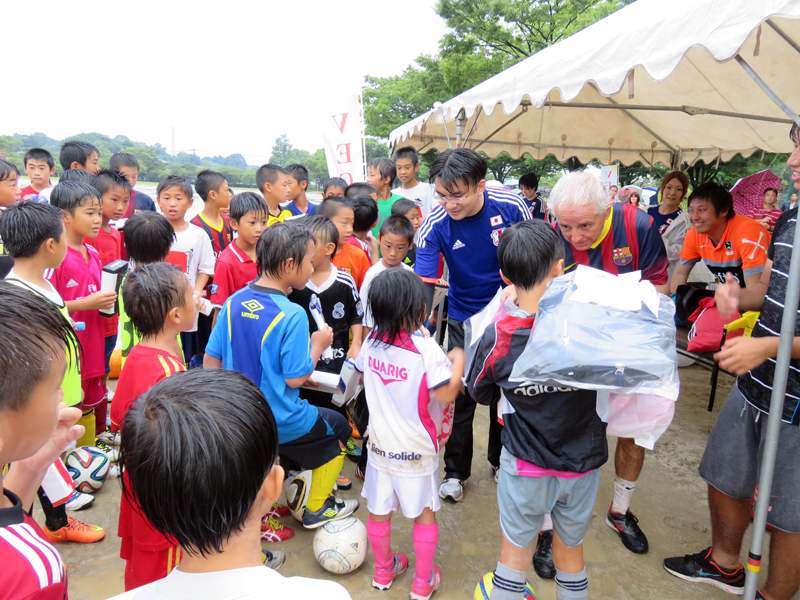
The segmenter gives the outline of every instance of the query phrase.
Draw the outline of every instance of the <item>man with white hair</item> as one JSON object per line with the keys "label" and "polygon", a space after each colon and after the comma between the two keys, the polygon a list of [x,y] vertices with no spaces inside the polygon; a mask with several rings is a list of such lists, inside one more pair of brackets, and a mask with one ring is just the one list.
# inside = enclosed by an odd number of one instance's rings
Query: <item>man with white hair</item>
{"label": "man with white hair", "polygon": [[[577,171],[563,176],[553,188],[548,203],[556,218],[557,227],[565,246],[565,273],[574,270],[579,264],[596,268],[615,275],[640,270],[643,279],[649,280],[659,292],[669,294],[668,279],[668,257],[658,229],[649,215],[629,204],[613,203],[607,195],[599,178],[586,172]],[[634,553],[643,554],[648,551],[647,539],[630,510],[630,501],[644,461],[644,448],[636,445],[633,439],[618,438],[615,455],[615,490],[614,499],[605,522],[619,534],[624,546]],[[552,573],[552,531],[542,531],[534,555],[534,569],[540,575]]]}

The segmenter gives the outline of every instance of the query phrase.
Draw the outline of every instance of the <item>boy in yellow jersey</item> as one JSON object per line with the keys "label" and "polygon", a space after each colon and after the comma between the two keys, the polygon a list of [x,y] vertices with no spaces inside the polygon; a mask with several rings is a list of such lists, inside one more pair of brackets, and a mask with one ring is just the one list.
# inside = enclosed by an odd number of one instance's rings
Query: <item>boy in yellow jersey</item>
{"label": "boy in yellow jersey", "polygon": [[281,204],[286,203],[289,199],[291,188],[288,172],[280,166],[272,164],[264,164],[256,171],[256,185],[263,195],[268,207],[268,217],[267,228],[278,222],[282,222],[288,218],[292,217],[292,212],[286,209],[281,208]]}

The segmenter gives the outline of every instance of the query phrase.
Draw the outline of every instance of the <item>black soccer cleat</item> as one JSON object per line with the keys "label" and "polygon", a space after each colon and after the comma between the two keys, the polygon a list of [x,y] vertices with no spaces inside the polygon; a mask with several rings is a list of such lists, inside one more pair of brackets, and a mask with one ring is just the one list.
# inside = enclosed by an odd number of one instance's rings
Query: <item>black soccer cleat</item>
{"label": "black soccer cleat", "polygon": [[701,582],[713,585],[729,593],[739,596],[743,594],[745,579],[744,567],[740,564],[736,569],[724,569],[711,560],[712,548],[710,547],[696,554],[680,557],[668,558],[664,560],[664,567],[666,571],[683,580],[693,582]]}
{"label": "black soccer cleat", "polygon": [[648,540],[645,535],[638,526],[638,520],[628,508],[625,514],[615,513],[609,509],[606,520],[607,525],[616,531],[619,535],[624,546],[630,551],[637,554],[644,554],[648,552],[649,548]]}
{"label": "black soccer cleat", "polygon": [[553,529],[542,531],[538,534],[538,540],[536,548],[533,554],[533,566],[536,573],[541,579],[555,579],[556,571],[554,564],[552,555]]}

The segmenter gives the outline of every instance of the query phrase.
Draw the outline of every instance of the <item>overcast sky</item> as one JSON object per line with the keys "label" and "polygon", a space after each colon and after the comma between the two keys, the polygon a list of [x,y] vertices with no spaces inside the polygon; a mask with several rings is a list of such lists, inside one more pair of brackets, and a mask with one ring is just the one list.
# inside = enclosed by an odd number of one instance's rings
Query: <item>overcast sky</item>
{"label": "overcast sky", "polygon": [[196,150],[199,156],[243,154],[251,164],[267,161],[275,138],[285,132],[296,147],[312,151],[323,146],[317,123],[327,99],[358,92],[365,75],[387,76],[398,74],[421,53],[435,53],[446,26],[433,9],[436,0],[287,0],[225,0],[221,1],[137,0],[128,2],[43,0],[38,2],[4,2],[2,43],[7,67],[13,64],[20,74],[18,94],[4,86],[0,135],[41,132],[58,139],[83,132],[97,132],[111,136],[121,135],[150,144],[161,143],[170,151],[173,125],[178,152]]}

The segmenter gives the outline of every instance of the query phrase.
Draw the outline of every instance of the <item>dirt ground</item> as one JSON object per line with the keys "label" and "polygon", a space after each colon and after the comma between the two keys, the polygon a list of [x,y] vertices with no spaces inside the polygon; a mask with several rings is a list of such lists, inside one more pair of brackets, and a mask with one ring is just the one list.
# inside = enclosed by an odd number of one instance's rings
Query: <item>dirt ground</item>
{"label": "dirt ground", "polygon": [[[663,558],[696,552],[710,545],[710,530],[705,487],[696,472],[709,431],[734,379],[721,375],[714,413],[706,412],[710,373],[698,365],[681,369],[682,392],[672,425],[647,458],[631,505],[650,541],[650,553],[641,557],[628,552],[604,520],[613,495],[613,459],[602,468],[601,484],[585,549],[590,598],[651,599],[683,598],[689,600],[728,596],[710,586],[685,583],[664,572]],[[466,487],[465,500],[459,504],[444,503],[439,515],[440,537],[437,559],[443,573],[443,585],[433,597],[441,600],[471,598],[479,577],[494,569],[499,555],[500,541],[495,484],[484,455],[488,428],[488,409],[479,406],[475,421],[476,443],[473,474]],[[117,524],[120,489],[118,481],[108,482],[98,493],[94,507],[72,515],[107,529],[107,537],[99,543],[86,546],[68,543],[57,546],[69,568],[71,600],[100,600],[122,592],[124,563],[120,558]],[[293,540],[273,546],[287,553],[287,562],[279,571],[283,574],[335,579],[346,587],[354,599],[406,599],[412,576],[410,571],[400,577],[389,592],[379,592],[370,587],[373,564],[370,553],[362,567],[347,576],[330,575],[315,563],[311,548],[312,535],[289,517],[283,521],[297,531]],[[393,520],[393,548],[413,556],[412,522],[400,516]],[[540,600],[555,600],[555,583],[539,579],[530,567],[528,576]],[[339,493],[346,498],[359,498],[361,485],[353,476],[354,464],[346,460],[345,471],[354,481],[353,489]],[[363,505],[355,515],[366,522],[366,509]],[[609,440],[612,458],[615,439]],[[37,520],[44,522],[41,513],[37,510]],[[745,555],[750,535],[745,539]]]}

